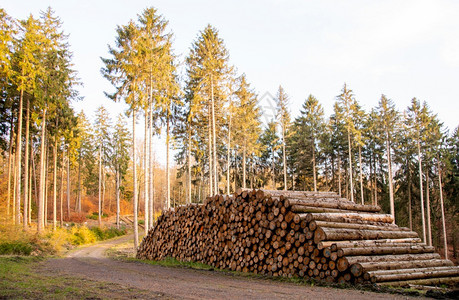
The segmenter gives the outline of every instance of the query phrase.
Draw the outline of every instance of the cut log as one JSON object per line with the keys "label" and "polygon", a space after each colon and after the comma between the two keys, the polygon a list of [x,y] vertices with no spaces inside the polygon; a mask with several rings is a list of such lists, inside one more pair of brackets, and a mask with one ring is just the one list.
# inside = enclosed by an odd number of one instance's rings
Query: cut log
{"label": "cut log", "polygon": [[371,247],[365,247],[345,248],[341,248],[342,254],[344,256],[368,255],[379,255],[394,254],[392,255],[399,254],[405,254],[428,253],[433,253],[435,249],[433,246],[405,246],[401,247],[393,246],[383,246],[385,247],[377,246]]}
{"label": "cut log", "polygon": [[330,247],[331,245],[335,244],[339,247],[352,247],[360,245],[370,244],[377,245],[383,245],[387,243],[392,244],[405,244],[422,245],[426,245],[422,243],[420,238],[404,238],[402,239],[392,239],[370,240],[360,240],[354,241],[350,240],[336,241],[322,241],[317,244],[318,249],[322,249],[326,247]]}
{"label": "cut log", "polygon": [[315,230],[314,237],[314,241],[316,244],[324,240],[331,240],[335,241],[340,240],[357,240],[380,239],[386,239],[409,238],[417,238],[418,236],[416,232],[408,231],[392,231],[370,230],[344,229],[336,228],[319,227]]}
{"label": "cut log", "polygon": [[291,206],[296,206],[317,207],[335,209],[345,210],[349,211],[370,212],[378,212],[382,210],[379,206],[365,205],[357,204],[353,202],[349,201],[325,200],[326,199],[316,198],[300,199],[288,197],[288,201]]}
{"label": "cut log", "polygon": [[444,277],[459,277],[459,266],[447,266],[445,267],[440,267],[418,268],[409,269],[387,270],[374,271],[368,272],[372,282],[374,283],[376,282],[393,281],[398,279],[403,280],[423,279],[427,278]]}
{"label": "cut log", "polygon": [[314,220],[319,221],[337,222],[344,223],[358,223],[359,221],[388,223],[392,226],[397,226],[392,224],[393,222],[393,216],[386,214],[359,213],[353,212],[344,211],[346,212],[329,213],[323,212],[325,213],[312,213],[305,221],[310,221]]}
{"label": "cut log", "polygon": [[366,230],[370,230],[391,231],[412,231],[408,228],[395,226],[375,225],[368,224],[350,223],[329,222],[327,221],[314,221],[314,220],[309,222],[309,226],[311,226],[311,224],[315,224],[313,226],[327,227],[332,228],[357,229]]}
{"label": "cut log", "polygon": [[292,211],[298,213],[329,213],[336,212],[345,213],[350,211],[343,209],[326,208],[320,207],[307,206],[301,205],[292,205],[291,208]]}
{"label": "cut log", "polygon": [[459,276],[454,277],[432,278],[427,279],[409,280],[405,281],[401,280],[384,282],[378,283],[379,285],[396,286],[400,286],[421,285],[427,285],[429,286],[434,285],[432,286],[439,285],[437,286],[444,285],[456,287],[457,287],[459,280]]}

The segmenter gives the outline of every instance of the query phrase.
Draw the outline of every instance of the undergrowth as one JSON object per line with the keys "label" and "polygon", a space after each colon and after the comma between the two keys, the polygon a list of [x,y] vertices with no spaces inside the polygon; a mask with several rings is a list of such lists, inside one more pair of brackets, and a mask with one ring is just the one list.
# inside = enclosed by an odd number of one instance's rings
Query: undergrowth
{"label": "undergrowth", "polygon": [[72,226],[68,228],[56,228],[56,230],[50,230],[40,235],[32,231],[25,232],[19,227],[2,225],[0,228],[0,255],[27,255],[37,256],[49,254],[56,254],[64,250],[70,249],[76,246],[92,243],[123,235],[127,233],[127,229],[105,228],[94,227],[90,228],[84,226]]}

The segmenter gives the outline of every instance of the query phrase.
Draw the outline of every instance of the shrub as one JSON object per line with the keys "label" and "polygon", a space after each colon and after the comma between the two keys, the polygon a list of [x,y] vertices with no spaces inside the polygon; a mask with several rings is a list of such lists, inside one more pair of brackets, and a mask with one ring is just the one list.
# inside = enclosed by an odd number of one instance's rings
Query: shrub
{"label": "shrub", "polygon": [[97,239],[97,237],[94,233],[94,232],[89,229],[85,226],[79,226],[81,227],[74,226],[76,227],[72,227],[70,231],[73,236],[72,239],[71,243],[74,245],[81,245],[90,243],[94,243]]}
{"label": "shrub", "polygon": [[10,242],[4,242],[0,243],[0,255],[30,255],[34,249],[31,244],[25,242],[19,241],[12,241]]}

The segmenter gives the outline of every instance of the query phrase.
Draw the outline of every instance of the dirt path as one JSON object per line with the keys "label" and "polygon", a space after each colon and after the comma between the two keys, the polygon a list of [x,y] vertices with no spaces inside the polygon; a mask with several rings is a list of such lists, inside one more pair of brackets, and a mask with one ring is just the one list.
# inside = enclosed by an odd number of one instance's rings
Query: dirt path
{"label": "dirt path", "polygon": [[[104,256],[104,252],[109,248],[117,244],[124,243],[132,240],[132,236],[127,236],[78,249],[69,253],[64,258],[52,259],[45,262],[40,271],[45,273],[81,277],[85,279],[118,284],[122,286],[149,291],[149,298],[212,299],[348,299],[406,299],[407,297],[399,295],[384,294],[354,290],[304,286],[293,284],[260,279],[248,278],[212,271],[206,271],[178,268],[171,268],[134,262],[127,262],[110,259]],[[139,297],[146,298],[140,294]]]}

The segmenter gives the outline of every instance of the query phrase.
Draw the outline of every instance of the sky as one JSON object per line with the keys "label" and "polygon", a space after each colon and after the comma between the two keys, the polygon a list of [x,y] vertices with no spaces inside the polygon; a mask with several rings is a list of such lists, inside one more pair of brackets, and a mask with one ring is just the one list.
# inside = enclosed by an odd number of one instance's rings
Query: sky
{"label": "sky", "polygon": [[252,87],[263,101],[261,105],[266,112],[264,118],[269,119],[272,112],[269,104],[271,96],[275,96],[280,84],[290,97],[290,110],[293,117],[298,115],[302,104],[309,94],[314,95],[324,107],[327,117],[332,113],[333,105],[345,82],[353,91],[356,99],[367,111],[376,106],[382,94],[393,100],[399,110],[405,110],[413,97],[426,102],[450,131],[459,125],[459,93],[456,89],[459,85],[459,1],[388,0],[380,1],[355,0],[289,1],[273,0],[257,1],[216,1],[200,0],[196,1],[84,0],[3,0],[0,5],[14,18],[24,19],[31,13],[36,16],[50,5],[63,22],[63,31],[69,35],[70,50],[74,53],[74,66],[83,84],[79,89],[82,101],[73,104],[76,111],[83,110],[88,117],[92,118],[97,107],[103,105],[109,109],[113,120],[126,108],[121,104],[115,104],[104,96],[104,91],[113,91],[111,84],[100,75],[102,64],[100,57],[108,57],[108,45],[114,45],[116,26],[126,24],[148,7],[154,6],[169,22],[169,29],[174,33],[174,51],[182,63],[188,54],[191,44],[208,23],[217,28],[230,54],[230,63],[236,67],[238,74],[245,73]]}

